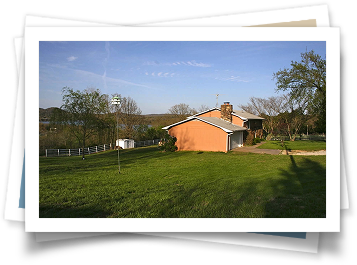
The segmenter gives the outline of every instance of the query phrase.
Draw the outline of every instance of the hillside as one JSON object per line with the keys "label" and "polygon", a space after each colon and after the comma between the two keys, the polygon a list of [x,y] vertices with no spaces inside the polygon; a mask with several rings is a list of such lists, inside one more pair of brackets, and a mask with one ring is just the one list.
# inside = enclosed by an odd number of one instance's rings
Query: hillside
{"label": "hillside", "polygon": [[49,121],[50,118],[52,114],[54,109],[57,109],[57,107],[51,107],[46,109],[40,108],[39,109],[39,121]]}

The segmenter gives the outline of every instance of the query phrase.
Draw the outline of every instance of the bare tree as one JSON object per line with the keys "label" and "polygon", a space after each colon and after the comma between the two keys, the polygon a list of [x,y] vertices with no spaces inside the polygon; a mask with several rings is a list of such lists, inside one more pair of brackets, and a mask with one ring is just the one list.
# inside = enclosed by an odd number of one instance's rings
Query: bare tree
{"label": "bare tree", "polygon": [[188,104],[181,103],[173,106],[168,110],[169,114],[173,114],[174,115],[179,119],[184,119],[191,115],[196,114],[197,112],[194,108],[190,108]]}
{"label": "bare tree", "polygon": [[308,101],[309,97],[300,97],[299,100],[295,100],[287,94],[281,96],[271,97],[265,99],[263,98],[251,97],[249,103],[245,105],[238,105],[242,110],[265,118],[263,124],[263,128],[269,135],[283,134],[288,135],[291,141],[294,141],[296,137],[300,132],[303,124],[307,121],[308,116],[307,113]]}
{"label": "bare tree", "polygon": [[198,109],[198,111],[197,109],[198,113],[203,112],[210,109],[211,108],[206,105],[202,104]]}
{"label": "bare tree", "polygon": [[122,132],[122,136],[126,138],[133,138],[135,134],[137,127],[142,124],[143,120],[142,113],[136,102],[130,97],[123,97],[125,98],[121,98],[121,103],[119,107],[119,122],[122,128],[123,128]]}
{"label": "bare tree", "polygon": [[274,134],[276,129],[279,124],[279,120],[278,115],[286,111],[286,98],[283,96],[276,97],[270,97],[266,99],[263,98],[251,97],[247,105],[238,105],[241,109],[245,111],[265,118],[263,125],[263,129],[269,134]]}

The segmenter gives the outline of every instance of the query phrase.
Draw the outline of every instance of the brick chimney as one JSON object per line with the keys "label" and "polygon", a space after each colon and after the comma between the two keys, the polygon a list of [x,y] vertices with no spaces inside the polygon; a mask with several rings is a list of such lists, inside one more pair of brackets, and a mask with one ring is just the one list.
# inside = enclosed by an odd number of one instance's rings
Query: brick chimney
{"label": "brick chimney", "polygon": [[226,120],[224,121],[232,122],[232,116],[233,106],[229,104],[231,103],[229,102],[224,102],[223,106],[222,104],[221,107],[221,119]]}

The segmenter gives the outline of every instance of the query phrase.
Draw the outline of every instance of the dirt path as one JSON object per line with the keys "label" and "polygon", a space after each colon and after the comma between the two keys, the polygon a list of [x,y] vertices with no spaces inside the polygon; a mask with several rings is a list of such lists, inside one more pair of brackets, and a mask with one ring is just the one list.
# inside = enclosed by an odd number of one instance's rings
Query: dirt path
{"label": "dirt path", "polygon": [[253,146],[248,146],[240,147],[233,149],[232,150],[232,151],[237,152],[246,152],[253,153],[268,154],[277,155],[281,153],[281,150],[273,149],[262,149],[256,148],[259,146],[263,144],[265,142],[261,142]]}
{"label": "dirt path", "polygon": [[312,151],[296,150],[287,151],[289,150],[283,150],[282,155],[326,155],[326,150]]}

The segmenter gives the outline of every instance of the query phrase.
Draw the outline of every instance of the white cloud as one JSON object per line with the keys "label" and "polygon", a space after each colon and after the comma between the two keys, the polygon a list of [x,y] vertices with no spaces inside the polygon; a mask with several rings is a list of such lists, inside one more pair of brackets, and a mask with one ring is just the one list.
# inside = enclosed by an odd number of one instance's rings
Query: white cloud
{"label": "white cloud", "polygon": [[67,58],[67,61],[76,61],[74,60],[78,59],[78,57],[72,56],[71,56]]}
{"label": "white cloud", "polygon": [[160,78],[164,77],[166,78],[168,77],[172,77],[179,74],[176,73],[166,72],[165,73],[163,72],[156,73],[154,72],[151,73],[145,72],[145,76],[146,74],[147,76],[150,75],[154,77],[156,76],[157,77],[162,77]]}
{"label": "white cloud", "polygon": [[190,61],[186,62],[191,66],[200,67],[210,67],[213,65],[202,63],[198,63],[195,61]]}
{"label": "white cloud", "polygon": [[171,63],[170,62],[166,63],[160,63],[156,61],[148,61],[144,63],[144,65],[148,66],[160,66],[158,65],[165,66],[179,66],[186,65],[184,66],[202,67],[212,67],[212,65],[210,64],[199,62],[194,61],[196,60],[192,60],[188,61],[179,61]]}
{"label": "white cloud", "polygon": [[232,76],[228,77],[218,77],[214,78],[217,80],[226,81],[243,82],[250,82],[248,81],[243,79],[239,76]]}

